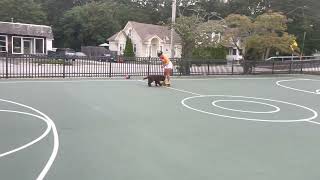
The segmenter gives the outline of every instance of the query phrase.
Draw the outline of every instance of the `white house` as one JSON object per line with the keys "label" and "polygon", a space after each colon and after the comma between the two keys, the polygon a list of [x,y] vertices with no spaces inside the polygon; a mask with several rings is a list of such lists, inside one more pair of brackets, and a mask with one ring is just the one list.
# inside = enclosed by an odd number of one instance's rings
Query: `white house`
{"label": "white house", "polygon": [[30,24],[17,23],[7,22],[0,22],[0,53],[19,54],[47,54],[48,51],[52,50],[53,35],[52,30],[50,26]]}
{"label": "white house", "polygon": [[[126,38],[129,37],[132,41],[133,47],[134,45],[134,50],[136,57],[157,57],[157,52],[161,51],[165,54],[171,57],[171,38],[170,40],[171,31],[168,26],[163,26],[150,24],[140,23],[132,21],[129,21],[123,29],[106,40],[109,41],[109,49],[112,51],[116,51],[118,55],[122,55],[124,51],[126,42]],[[180,58],[182,51],[181,39],[178,34],[174,32],[173,40],[174,48],[174,57]]]}
{"label": "white house", "polygon": [[[235,45],[231,45],[231,43],[229,47],[227,47],[228,49],[228,53],[226,59],[229,61],[233,60],[238,61],[243,59],[243,49],[241,49],[239,50]],[[241,48],[241,44],[238,40],[237,45],[237,46]]]}

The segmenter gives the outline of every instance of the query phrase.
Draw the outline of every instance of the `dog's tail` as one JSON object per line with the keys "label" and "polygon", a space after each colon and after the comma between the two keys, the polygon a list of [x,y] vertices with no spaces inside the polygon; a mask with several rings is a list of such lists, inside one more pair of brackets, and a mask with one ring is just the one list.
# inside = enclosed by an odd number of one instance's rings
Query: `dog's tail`
{"label": "dog's tail", "polygon": [[143,80],[148,79],[148,77],[144,77]]}

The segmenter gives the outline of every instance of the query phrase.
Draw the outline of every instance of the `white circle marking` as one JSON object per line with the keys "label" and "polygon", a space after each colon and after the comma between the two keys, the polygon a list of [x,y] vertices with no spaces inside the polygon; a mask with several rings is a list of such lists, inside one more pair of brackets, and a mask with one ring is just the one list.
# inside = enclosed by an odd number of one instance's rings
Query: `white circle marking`
{"label": "white circle marking", "polygon": [[[38,180],[43,180],[45,176],[51,167],[57,155],[59,147],[59,138],[57,130],[55,125],[52,119],[50,118],[45,114],[38,110],[34,108],[23,104],[8,100],[2,99],[0,99],[0,101],[8,103],[17,105],[31,110],[41,115],[43,117],[39,119],[46,119],[46,122],[48,122],[52,131],[54,140],[53,150],[50,157],[45,166],[38,176],[37,179]],[[32,144],[28,143],[24,148],[17,148],[20,150],[30,146]],[[36,140],[40,141],[43,137],[42,138],[43,135],[36,139]],[[19,112],[19,113],[24,114],[29,114],[27,113],[23,112]],[[32,115],[30,113],[29,115],[37,117],[37,115]],[[16,149],[17,150],[12,150],[15,152],[19,151]],[[8,112],[11,110],[3,110]],[[34,140],[33,145],[36,142]],[[9,153],[10,154],[13,152]]]}
{"label": "white circle marking", "polygon": [[[283,123],[296,122],[300,122],[309,121],[315,119],[317,116],[318,118],[318,113],[312,109],[301,105],[296,104],[278,100],[267,99],[263,98],[249,97],[243,96],[223,95],[202,95],[200,96],[194,96],[186,98],[181,101],[182,105],[189,109],[203,113],[217,116],[235,119],[237,119],[249,121],[268,122]],[[196,98],[200,98],[203,97],[224,97],[243,98],[252,99],[268,101],[281,103],[290,105],[302,108],[312,112],[313,114],[313,116],[306,118],[293,120],[287,119],[289,120],[274,120],[264,119],[248,118],[238,117],[225,115],[209,112],[195,108],[192,107],[186,104],[186,101]]]}
{"label": "white circle marking", "polygon": [[44,117],[29,113],[17,111],[7,110],[0,110],[0,112],[5,112],[21,114],[32,116],[42,120],[47,123],[47,128],[43,134],[34,140],[26,144],[14,149],[0,154],[0,158],[16,152],[26,148],[38,142],[48,135],[49,131],[50,133],[51,127],[50,122],[46,119]]}
{"label": "white circle marking", "polygon": [[[259,113],[263,114],[261,113],[275,113],[280,111],[280,108],[276,106],[266,103],[259,102],[255,101],[237,100],[217,100],[212,102],[212,105],[219,108],[232,111],[240,112],[251,113],[255,113],[259,114]],[[260,104],[268,106],[275,108],[275,110],[269,111],[248,111],[235,109],[223,107],[216,104],[219,102],[247,102],[251,103]]]}
{"label": "white circle marking", "polygon": [[314,94],[320,94],[320,89],[319,89],[315,91],[311,91],[300,89],[287,86],[281,84],[281,82],[285,82],[298,81],[311,81],[320,82],[320,80],[310,79],[291,79],[289,80],[280,80],[276,82],[277,85],[281,87],[293,90],[307,93]]}

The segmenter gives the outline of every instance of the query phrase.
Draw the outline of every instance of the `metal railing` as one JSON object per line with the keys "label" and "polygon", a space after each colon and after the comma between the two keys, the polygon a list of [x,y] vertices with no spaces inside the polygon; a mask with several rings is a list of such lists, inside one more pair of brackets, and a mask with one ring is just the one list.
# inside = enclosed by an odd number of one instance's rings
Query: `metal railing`
{"label": "metal railing", "polygon": [[285,61],[298,60],[320,60],[320,56],[273,56],[275,57],[271,57],[265,60],[266,61],[283,61],[281,62]]}
{"label": "metal railing", "polygon": [[[0,78],[55,78],[59,77],[63,78],[72,77],[119,77],[128,75],[133,76],[146,76],[152,74],[163,74],[163,70],[161,66],[161,61],[157,58],[117,58],[117,60],[109,59],[106,57],[52,57],[45,55],[22,55],[0,54]],[[215,75],[229,75],[252,74],[268,74],[291,73],[313,73],[318,74],[320,71],[320,60],[306,60],[300,61],[296,60],[290,61],[247,61],[239,63],[235,63],[234,61],[218,60],[182,59],[172,59],[174,67],[173,70],[173,76],[178,76]]]}

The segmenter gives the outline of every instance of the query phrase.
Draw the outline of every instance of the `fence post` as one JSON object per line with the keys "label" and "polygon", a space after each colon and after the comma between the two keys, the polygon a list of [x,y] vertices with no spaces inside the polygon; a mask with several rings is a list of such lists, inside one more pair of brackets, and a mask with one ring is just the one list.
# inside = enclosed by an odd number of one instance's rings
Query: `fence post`
{"label": "fence post", "polygon": [[234,75],[234,60],[232,60],[232,75]]}
{"label": "fence post", "polygon": [[6,54],[6,76],[7,80],[9,77],[8,64],[8,54]]}
{"label": "fence post", "polygon": [[293,61],[290,62],[289,70],[289,74],[293,73],[292,72],[292,65]]}
{"label": "fence post", "polygon": [[147,72],[147,76],[151,75],[150,74],[150,66],[151,56],[149,56],[148,61],[148,67],[146,68],[148,68]]}
{"label": "fence post", "polygon": [[111,73],[112,69],[112,63],[110,59],[109,64],[109,78],[113,77],[112,76],[112,71]]}
{"label": "fence post", "polygon": [[207,60],[207,75],[210,75],[210,60]]}
{"label": "fence post", "polygon": [[179,76],[182,76],[182,58],[180,58],[179,61],[178,65],[179,63]]}
{"label": "fence post", "polygon": [[68,59],[64,58],[63,59],[63,78],[65,78],[65,72],[66,60]]}
{"label": "fence post", "polygon": [[275,62],[273,60],[272,65],[272,74],[274,74],[274,72]]}

